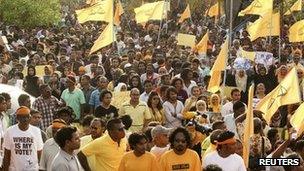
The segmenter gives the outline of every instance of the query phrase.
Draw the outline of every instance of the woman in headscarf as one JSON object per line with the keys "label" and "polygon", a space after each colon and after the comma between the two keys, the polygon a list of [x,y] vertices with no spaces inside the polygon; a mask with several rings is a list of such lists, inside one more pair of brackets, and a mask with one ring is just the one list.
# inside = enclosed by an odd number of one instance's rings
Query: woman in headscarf
{"label": "woman in headscarf", "polygon": [[285,77],[288,73],[288,67],[286,65],[282,65],[276,70],[276,74],[278,83],[280,83]]}
{"label": "woman in headscarf", "polygon": [[39,88],[40,84],[40,80],[38,76],[36,76],[36,70],[34,66],[28,66],[27,73],[27,75],[24,80],[23,86],[26,92],[35,97],[36,97],[40,96],[40,92]]}
{"label": "woman in headscarf", "polygon": [[128,91],[127,90],[127,85],[124,83],[118,83],[118,85],[114,88],[114,92]]}
{"label": "woman in headscarf", "polygon": [[220,113],[221,107],[221,101],[219,95],[215,94],[212,94],[210,98],[209,112],[210,111],[216,113]]}

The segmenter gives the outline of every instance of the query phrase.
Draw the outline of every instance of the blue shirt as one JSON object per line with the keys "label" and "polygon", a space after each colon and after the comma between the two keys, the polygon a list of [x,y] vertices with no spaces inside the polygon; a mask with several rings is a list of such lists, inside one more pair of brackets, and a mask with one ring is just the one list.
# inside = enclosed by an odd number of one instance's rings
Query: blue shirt
{"label": "blue shirt", "polygon": [[90,98],[89,103],[92,107],[93,105],[95,110],[100,104],[99,95],[100,97],[100,91],[101,90],[98,89],[94,90],[91,94]]}

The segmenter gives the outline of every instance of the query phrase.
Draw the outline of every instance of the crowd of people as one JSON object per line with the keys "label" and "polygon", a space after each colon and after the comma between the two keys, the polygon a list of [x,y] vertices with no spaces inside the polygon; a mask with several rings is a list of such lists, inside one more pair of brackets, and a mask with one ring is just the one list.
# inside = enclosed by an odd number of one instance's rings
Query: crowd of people
{"label": "crowd of people", "polygon": [[[281,106],[271,119],[271,123],[266,123],[262,112],[254,109],[254,133],[250,138],[250,155],[248,168],[243,159],[243,137],[249,86],[255,84],[254,106],[278,85],[293,66],[296,66],[302,96],[304,88],[304,71],[302,55],[304,49],[301,43],[289,43],[286,32],[293,19],[284,21],[280,45],[277,37],[269,38],[271,43],[264,37],[252,42],[245,29],[234,32],[225,76],[222,80],[222,87],[231,87],[227,90],[222,89],[215,93],[207,92],[210,76],[210,71],[227,35],[227,23],[204,15],[208,6],[200,5],[192,11],[192,19],[181,23],[177,22],[186,5],[183,1],[171,2],[168,18],[161,26],[159,21],[150,21],[144,25],[137,24],[132,13],[127,11],[122,16],[115,43],[100,50],[96,53],[89,55],[92,45],[107,24],[103,22],[90,22],[79,24],[75,15],[75,9],[82,8],[84,4],[62,7],[62,22],[60,26],[44,27],[26,29],[1,23],[0,35],[6,37],[8,43],[0,46],[0,83],[14,86],[27,92],[18,96],[18,110],[12,110],[11,97],[4,89],[0,95],[0,130],[1,144],[0,163],[3,170],[17,171],[22,170],[73,171],[87,170],[114,171],[162,170],[205,171],[239,171],[252,170],[287,171],[304,170],[303,160],[304,154],[304,140],[302,136],[294,138],[289,119],[300,104],[296,104]],[[200,38],[209,30],[208,50],[203,54],[194,53],[190,48],[177,45],[176,38],[177,33],[193,34]],[[240,53],[241,49],[273,53],[273,59],[270,64],[247,61],[240,66],[235,62],[242,58]],[[300,158],[300,166],[259,166],[257,158]]]}

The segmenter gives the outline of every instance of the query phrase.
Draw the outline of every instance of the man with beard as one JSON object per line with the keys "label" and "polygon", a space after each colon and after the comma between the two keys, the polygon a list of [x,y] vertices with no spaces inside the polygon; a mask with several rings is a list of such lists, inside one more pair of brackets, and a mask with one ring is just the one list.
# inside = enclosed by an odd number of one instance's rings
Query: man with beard
{"label": "man with beard", "polygon": [[243,160],[242,157],[236,154],[236,142],[237,142],[234,136],[234,133],[230,131],[223,131],[218,137],[217,147],[216,151],[209,153],[205,158],[203,162],[205,167],[209,165],[213,164],[217,165],[222,168],[223,171],[233,171],[231,170],[238,171],[246,171],[246,168]]}
{"label": "man with beard", "polygon": [[64,127],[59,130],[56,134],[54,138],[56,142],[59,146],[60,150],[55,157],[51,165],[51,170],[54,171],[62,170],[69,171],[81,171],[82,169],[77,157],[74,153],[74,150],[76,150],[80,148],[80,139],[78,131],[77,133],[77,128],[75,127],[67,126],[69,127]]}
{"label": "man with beard", "polygon": [[190,149],[189,148],[191,144],[191,139],[190,134],[185,128],[179,127],[175,129],[169,137],[169,141],[172,149],[168,151],[164,154],[162,155],[160,160],[161,166],[161,170],[164,171],[175,170],[192,171],[196,171],[201,170],[201,163],[198,154],[194,151]]}

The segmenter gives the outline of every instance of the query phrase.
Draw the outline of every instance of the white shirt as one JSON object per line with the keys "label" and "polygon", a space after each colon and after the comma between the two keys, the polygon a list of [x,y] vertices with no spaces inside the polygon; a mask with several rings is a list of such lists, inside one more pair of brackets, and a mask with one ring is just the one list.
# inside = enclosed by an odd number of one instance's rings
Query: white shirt
{"label": "white shirt", "polygon": [[28,171],[37,170],[39,169],[37,151],[41,151],[43,147],[43,142],[41,134],[41,130],[35,126],[29,125],[29,128],[25,131],[20,130],[18,126],[18,124],[17,124],[8,128],[4,136],[4,142],[3,147],[6,149],[11,151],[11,159],[9,169],[11,171]]}
{"label": "white shirt", "polygon": [[59,152],[60,148],[53,138],[51,138],[46,141],[43,147],[43,148],[40,161],[40,165],[39,170],[47,170],[47,171],[51,170],[51,165],[54,158],[58,152]]}
{"label": "white shirt", "polygon": [[167,146],[162,148],[162,147],[153,146],[150,151],[153,155],[154,154],[158,162],[159,160],[160,162],[160,158],[162,155],[163,154],[170,149],[170,147],[168,144]]}
{"label": "white shirt", "polygon": [[238,137],[238,135],[235,122],[234,114],[230,114],[224,117],[224,121],[226,125],[228,130],[234,132],[236,137]]}
{"label": "white shirt", "polygon": [[223,117],[224,117],[232,113],[233,113],[233,102],[228,102],[224,105],[223,106],[221,110],[221,113]]}
{"label": "white shirt", "polygon": [[189,98],[191,95],[191,90],[193,86],[197,86],[196,82],[191,80],[191,82],[189,86],[187,88],[184,83],[183,87],[184,91],[185,89],[188,95]]}
{"label": "white shirt", "polygon": [[148,94],[145,92],[143,92],[140,96],[140,101],[146,102],[147,104],[148,100],[150,93]]}
{"label": "white shirt", "polygon": [[211,164],[214,164],[219,166],[224,171],[246,171],[246,168],[243,159],[239,155],[235,154],[233,154],[225,158],[223,158],[219,155],[217,151],[215,151],[206,155],[206,156],[203,162],[203,167],[205,167]]}
{"label": "white shirt", "polygon": [[[169,128],[173,128],[177,127],[182,126],[181,120],[183,119],[182,111],[184,107],[183,103],[181,101],[177,100],[177,104],[175,108],[172,104],[173,103],[167,102],[169,101],[164,102],[163,107],[164,107],[166,122],[165,121],[165,126]],[[177,114],[176,115],[174,118],[173,114]]]}

